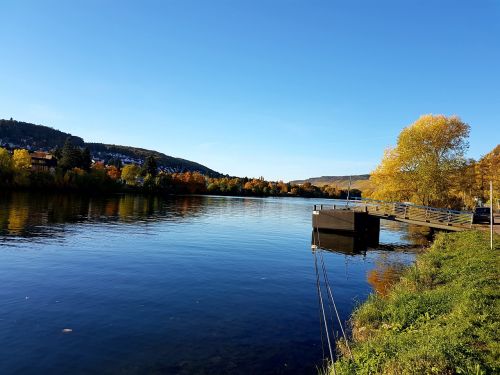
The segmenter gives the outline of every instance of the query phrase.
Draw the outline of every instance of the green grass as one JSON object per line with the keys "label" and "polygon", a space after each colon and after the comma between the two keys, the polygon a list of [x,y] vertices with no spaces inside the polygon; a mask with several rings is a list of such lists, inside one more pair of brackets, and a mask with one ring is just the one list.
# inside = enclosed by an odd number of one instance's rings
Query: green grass
{"label": "green grass", "polygon": [[[408,268],[400,280],[385,298],[374,294],[354,312],[351,324],[353,335],[351,346],[354,359],[350,360],[345,354],[335,363],[336,374],[500,374],[500,344],[499,261],[499,237],[496,238],[496,249],[490,251],[488,235],[481,232],[463,232],[450,234],[440,234],[428,251],[418,256],[415,265]],[[344,353],[343,344],[339,341],[338,348]],[[328,373],[333,374],[331,366]]]}

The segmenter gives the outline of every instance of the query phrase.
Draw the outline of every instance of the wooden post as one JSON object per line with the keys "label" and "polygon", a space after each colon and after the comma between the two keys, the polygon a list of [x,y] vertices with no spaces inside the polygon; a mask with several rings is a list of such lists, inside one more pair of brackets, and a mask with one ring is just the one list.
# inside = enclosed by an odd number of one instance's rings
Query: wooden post
{"label": "wooden post", "polygon": [[349,183],[348,187],[347,200],[347,205],[349,205],[350,194],[351,184],[351,180],[352,176],[349,176]]}

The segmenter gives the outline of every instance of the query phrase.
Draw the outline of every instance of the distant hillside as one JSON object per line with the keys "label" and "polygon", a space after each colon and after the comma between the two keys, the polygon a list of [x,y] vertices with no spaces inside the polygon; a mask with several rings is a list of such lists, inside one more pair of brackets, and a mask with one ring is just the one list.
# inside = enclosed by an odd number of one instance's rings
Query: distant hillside
{"label": "distant hillside", "polygon": [[98,143],[84,143],[90,150],[92,155],[96,158],[106,160],[119,158],[122,160],[128,160],[135,163],[142,163],[147,156],[153,155],[157,160],[159,166],[165,168],[170,172],[193,171],[197,171],[210,176],[220,176],[221,174],[201,164],[191,161],[166,155],[157,151],[133,147],[129,146],[113,145]]}
{"label": "distant hillside", "polygon": [[191,161],[166,155],[157,151],[128,146],[101,144],[103,143],[85,143],[82,138],[46,126],[11,120],[0,120],[0,146],[12,148],[25,148],[31,150],[43,150],[48,151],[58,147],[62,147],[67,138],[70,137],[74,145],[82,147],[87,146],[90,150],[93,158],[107,162],[112,159],[119,159],[125,162],[141,164],[147,156],[152,155],[156,157],[159,167],[169,172],[197,171],[207,175],[216,177],[221,175],[221,174],[201,164]]}
{"label": "distant hillside", "polygon": [[52,149],[58,146],[62,146],[67,138],[70,137],[74,145],[80,146],[84,146],[84,141],[82,138],[45,126],[12,120],[8,120],[0,119],[0,145],[8,146],[11,145],[11,149],[13,146],[37,149]]}
{"label": "distant hillside", "polygon": [[[320,187],[326,185],[332,185],[337,186],[338,189],[347,189],[349,185],[349,176],[323,176],[319,177],[315,177],[304,180],[300,180],[290,181],[290,183],[295,184],[302,184],[308,182],[316,186]],[[351,188],[360,190],[364,192],[369,191],[373,189],[371,182],[369,180],[370,174],[364,174],[362,175],[351,175]]]}

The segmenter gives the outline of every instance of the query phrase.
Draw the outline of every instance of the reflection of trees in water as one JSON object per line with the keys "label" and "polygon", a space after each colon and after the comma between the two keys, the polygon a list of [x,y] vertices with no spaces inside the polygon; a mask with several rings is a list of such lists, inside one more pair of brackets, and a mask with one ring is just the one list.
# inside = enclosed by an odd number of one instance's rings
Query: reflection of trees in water
{"label": "reflection of trees in water", "polygon": [[24,227],[27,225],[29,216],[29,210],[27,204],[27,198],[24,196],[15,196],[10,205],[10,209],[8,211],[7,229],[10,234],[21,234]]}
{"label": "reflection of trees in water", "polygon": [[435,230],[432,228],[427,227],[418,225],[408,224],[396,221],[381,220],[382,228],[391,232],[396,232],[401,234],[401,240],[409,244],[420,246],[428,246],[433,239]]}
{"label": "reflection of trees in water", "polygon": [[395,231],[398,232],[405,228],[408,225],[401,222],[391,220],[387,220],[381,219],[381,226],[385,229],[387,229],[391,231]]}
{"label": "reflection of trees in water", "polygon": [[386,253],[380,253],[375,263],[375,268],[369,271],[367,277],[367,281],[373,288],[376,293],[385,296],[391,288],[399,279],[406,266],[405,263],[391,259],[392,257]]}
{"label": "reflection of trees in water", "polygon": [[181,197],[167,197],[131,195],[118,195],[103,197],[93,197],[70,194],[36,194],[25,192],[13,192],[0,195],[0,235],[8,235],[28,237],[37,236],[55,235],[52,230],[54,225],[67,223],[112,221],[128,223],[135,223],[161,221],[178,221],[195,217],[203,214],[208,209],[208,205],[204,197],[189,196]]}
{"label": "reflection of trees in water", "polygon": [[366,256],[366,254],[373,251],[376,255],[374,268],[367,273],[367,281],[372,287],[375,293],[386,296],[393,285],[399,280],[400,276],[409,263],[404,260],[404,254],[411,254],[419,252],[423,247],[429,245],[429,231],[416,226],[408,226],[398,223],[390,226],[392,230],[397,230],[401,234],[400,241],[392,243],[377,243],[368,236],[365,236],[361,233],[342,233],[327,231],[313,230],[311,244],[317,246],[320,251],[325,250],[331,252],[338,253],[346,255],[346,275],[347,273],[347,264],[348,256]]}
{"label": "reflection of trees in water", "polygon": [[384,229],[400,233],[399,240],[395,243],[382,243],[377,247],[381,250],[390,250],[386,253],[380,252],[375,263],[375,268],[368,272],[367,279],[373,288],[375,292],[385,297],[391,288],[399,279],[401,274],[408,264],[394,257],[399,251],[416,253],[429,245],[433,238],[434,232],[432,228],[416,225],[410,225],[394,221],[384,221]]}
{"label": "reflection of trees in water", "polygon": [[412,244],[424,246],[428,246],[432,240],[434,236],[434,230],[428,227],[416,225],[408,225],[407,231],[404,232],[403,238]]}

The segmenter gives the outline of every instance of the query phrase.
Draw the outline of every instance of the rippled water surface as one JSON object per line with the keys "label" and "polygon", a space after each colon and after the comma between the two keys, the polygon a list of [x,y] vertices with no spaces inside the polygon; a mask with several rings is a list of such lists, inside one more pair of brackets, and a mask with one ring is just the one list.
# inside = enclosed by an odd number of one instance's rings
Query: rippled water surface
{"label": "rippled water surface", "polygon": [[[163,199],[124,195],[96,199],[66,195],[2,194],[0,199],[0,374],[315,374],[322,361],[314,264],[311,249],[311,211],[313,203],[329,203],[319,200],[284,198],[175,197]],[[324,252],[329,277],[342,318],[347,319],[357,301],[362,301],[374,288],[381,293],[397,276],[404,265],[412,261],[415,252],[404,248],[415,242],[410,227],[383,222],[380,237],[381,246],[361,252],[353,252],[348,241],[335,238],[324,239],[334,251]]]}

